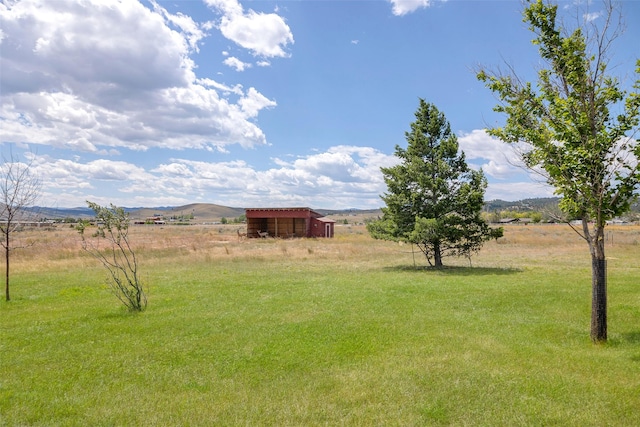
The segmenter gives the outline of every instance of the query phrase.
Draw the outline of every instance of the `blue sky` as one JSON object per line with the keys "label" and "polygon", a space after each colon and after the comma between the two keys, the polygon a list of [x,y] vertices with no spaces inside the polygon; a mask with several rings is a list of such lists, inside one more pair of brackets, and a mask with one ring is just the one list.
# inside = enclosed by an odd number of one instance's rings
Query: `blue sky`
{"label": "blue sky", "polygon": [[[331,209],[381,207],[380,195],[386,190],[379,167],[393,165],[395,144],[406,145],[405,136],[421,98],[435,105],[446,115],[472,167],[483,169],[490,183],[485,198],[511,200],[552,195],[553,190],[515,165],[517,158],[510,147],[488,136],[483,129],[504,120],[491,111],[497,100],[474,76],[477,65],[496,67],[510,62],[521,76],[533,82],[540,61],[529,30],[523,22],[521,1],[398,0],[352,1],[127,0],[1,0],[0,147],[3,155],[29,161],[43,184],[41,205],[52,207],[85,206],[85,200],[123,206],[174,206],[198,202],[240,207],[277,206],[306,206]],[[613,69],[624,85],[631,84],[635,60],[640,56],[640,1],[628,0],[619,3],[627,30],[614,44]],[[586,14],[597,24],[602,3],[595,1],[576,14],[577,2],[559,2],[566,20]]]}

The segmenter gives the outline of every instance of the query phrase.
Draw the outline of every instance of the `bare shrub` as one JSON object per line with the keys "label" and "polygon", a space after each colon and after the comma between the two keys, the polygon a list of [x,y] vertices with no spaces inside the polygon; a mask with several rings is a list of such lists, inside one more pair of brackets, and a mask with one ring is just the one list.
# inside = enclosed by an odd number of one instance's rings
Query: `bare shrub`
{"label": "bare shrub", "polygon": [[[88,224],[84,222],[78,225],[78,230],[82,238],[83,249],[101,262],[108,272],[107,283],[114,294],[129,310],[139,312],[145,310],[147,305],[147,298],[140,277],[138,261],[135,253],[129,241],[129,216],[122,208],[111,205],[108,209],[91,202],[87,202],[90,208],[96,213],[96,231],[88,238],[85,233]],[[99,245],[101,241],[106,241],[108,245],[104,248]]]}

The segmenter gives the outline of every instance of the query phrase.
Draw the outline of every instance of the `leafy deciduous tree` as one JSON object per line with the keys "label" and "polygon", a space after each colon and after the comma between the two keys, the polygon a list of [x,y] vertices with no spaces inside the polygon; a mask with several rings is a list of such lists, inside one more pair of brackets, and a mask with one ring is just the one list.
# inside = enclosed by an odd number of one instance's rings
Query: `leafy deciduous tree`
{"label": "leafy deciduous tree", "polygon": [[[594,26],[595,21],[586,22],[571,31],[562,28],[557,15],[557,5],[538,0],[529,4],[524,11],[524,20],[537,37],[532,42],[538,46],[541,57],[548,65],[539,71],[537,86],[522,82],[512,70],[508,74],[480,69],[477,75],[502,101],[494,110],[507,115],[505,126],[489,129],[489,133],[507,143],[524,143],[529,147],[521,154],[525,165],[532,169],[541,169],[561,197],[560,207],[568,216],[581,219],[581,228],[573,228],[588,244],[592,262],[592,288],[591,339],[595,342],[607,341],[607,300],[604,231],[607,221],[628,211],[640,184],[640,146],[634,136],[638,126],[640,111],[640,80],[636,79],[633,92],[623,90],[618,80],[607,73],[608,52],[619,32],[612,3],[608,1],[604,2],[607,12],[601,19],[605,22],[599,27]],[[638,60],[636,73],[640,74],[640,60]]]}
{"label": "leafy deciduous tree", "polygon": [[469,256],[480,249],[486,240],[502,235],[502,229],[491,230],[481,216],[487,182],[482,172],[471,170],[466,163],[464,152],[460,152],[457,139],[444,115],[435,106],[420,99],[419,107],[415,115],[416,121],[411,124],[411,131],[405,133],[408,144],[406,149],[396,146],[395,154],[402,161],[398,165],[381,169],[389,191],[381,196],[386,205],[382,210],[384,215],[380,220],[369,223],[366,228],[374,238],[409,242],[418,246],[431,266],[441,267],[443,256]]}

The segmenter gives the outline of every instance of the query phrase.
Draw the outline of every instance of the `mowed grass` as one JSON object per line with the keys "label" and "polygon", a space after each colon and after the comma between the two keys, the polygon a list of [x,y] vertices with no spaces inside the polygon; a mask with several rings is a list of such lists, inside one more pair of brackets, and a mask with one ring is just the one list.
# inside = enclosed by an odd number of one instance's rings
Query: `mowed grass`
{"label": "mowed grass", "polygon": [[141,228],[133,230],[149,290],[149,307],[143,314],[128,314],[103,285],[104,270],[80,251],[73,231],[58,229],[31,237],[41,243],[15,255],[11,303],[0,302],[0,425],[75,426],[263,425],[292,426],[335,425],[577,425],[640,425],[640,227],[612,228],[609,246],[609,344],[596,346],[589,341],[590,261],[586,244],[565,226],[507,227],[503,240],[489,243],[473,261],[446,259],[450,266],[442,270],[425,269],[422,255],[409,247],[370,239],[361,227],[339,227],[336,239],[259,240],[237,241],[234,228],[192,227]]}

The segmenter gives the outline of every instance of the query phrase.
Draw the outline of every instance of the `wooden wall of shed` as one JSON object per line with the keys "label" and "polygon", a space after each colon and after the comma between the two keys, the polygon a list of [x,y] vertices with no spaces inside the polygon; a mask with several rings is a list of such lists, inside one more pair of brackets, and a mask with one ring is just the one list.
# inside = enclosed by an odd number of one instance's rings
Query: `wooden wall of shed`
{"label": "wooden wall of shed", "polygon": [[326,238],[332,238],[334,235],[334,222],[327,222],[319,220],[315,218],[311,218],[311,225],[309,233],[309,237]]}
{"label": "wooden wall of shed", "polygon": [[248,237],[259,237],[258,231],[262,232],[267,231],[270,237],[280,237],[284,238],[299,237],[306,237],[307,233],[307,226],[305,218],[247,218],[247,233]]}
{"label": "wooden wall of shed", "polygon": [[267,227],[267,218],[247,218],[247,237],[259,237],[258,231],[266,231]]}

